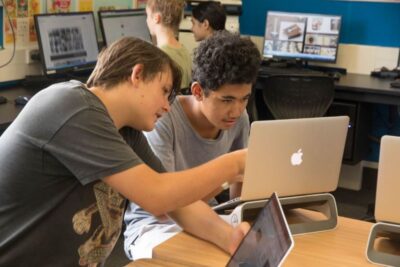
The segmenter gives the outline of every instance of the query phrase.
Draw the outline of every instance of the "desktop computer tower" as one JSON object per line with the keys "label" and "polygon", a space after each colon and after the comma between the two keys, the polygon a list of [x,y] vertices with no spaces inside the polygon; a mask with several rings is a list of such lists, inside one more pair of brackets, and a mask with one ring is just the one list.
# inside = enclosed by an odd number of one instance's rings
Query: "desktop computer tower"
{"label": "desktop computer tower", "polygon": [[346,115],[350,118],[348,131],[345,146],[343,158],[343,162],[349,164],[355,164],[364,158],[367,152],[368,148],[368,134],[370,126],[369,122],[370,114],[369,116],[370,110],[368,107],[369,104],[363,103],[359,103],[347,101],[334,101],[331,106],[328,110],[326,116],[335,116]]}

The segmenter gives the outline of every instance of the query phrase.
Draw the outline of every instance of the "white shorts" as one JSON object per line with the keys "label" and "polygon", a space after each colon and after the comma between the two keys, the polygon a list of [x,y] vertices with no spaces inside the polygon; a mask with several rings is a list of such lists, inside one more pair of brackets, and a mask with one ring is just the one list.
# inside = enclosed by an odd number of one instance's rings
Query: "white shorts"
{"label": "white shorts", "polygon": [[170,224],[157,224],[153,225],[149,225],[143,226],[140,230],[138,238],[134,242],[134,244],[130,245],[129,248],[130,255],[132,256],[132,260],[135,260],[145,258],[152,258],[152,254],[153,248],[182,231],[181,227],[176,224],[168,225]]}

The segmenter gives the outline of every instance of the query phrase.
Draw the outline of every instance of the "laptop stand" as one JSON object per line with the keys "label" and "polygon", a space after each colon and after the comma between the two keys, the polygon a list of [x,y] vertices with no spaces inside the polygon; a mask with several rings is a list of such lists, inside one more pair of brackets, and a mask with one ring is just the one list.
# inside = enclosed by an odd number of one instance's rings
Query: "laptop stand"
{"label": "laptop stand", "polygon": [[398,224],[382,223],[380,222],[373,225],[368,240],[367,248],[366,252],[368,260],[374,263],[387,266],[400,266],[400,225]]}
{"label": "laptop stand", "polygon": [[[306,195],[279,198],[292,234],[294,235],[329,230],[336,228],[338,215],[335,198],[329,193]],[[250,222],[254,220],[260,210],[265,204],[266,200],[257,200],[255,201],[248,201],[238,206],[228,214],[220,215],[223,219],[232,225],[235,226],[241,222],[246,221]]]}

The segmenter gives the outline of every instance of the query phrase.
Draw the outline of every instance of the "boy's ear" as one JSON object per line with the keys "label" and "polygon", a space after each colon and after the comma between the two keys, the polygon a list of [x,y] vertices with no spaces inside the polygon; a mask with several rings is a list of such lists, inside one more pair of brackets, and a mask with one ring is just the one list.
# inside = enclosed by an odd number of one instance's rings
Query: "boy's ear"
{"label": "boy's ear", "polygon": [[203,100],[204,94],[203,89],[199,83],[197,82],[193,82],[191,85],[191,92],[193,96],[194,96],[196,100],[200,101]]}
{"label": "boy's ear", "polygon": [[155,24],[159,24],[161,21],[161,14],[158,12],[154,12],[152,18],[155,23]]}
{"label": "boy's ear", "polygon": [[208,29],[206,30],[210,29],[210,25],[208,20],[206,19],[205,18],[203,22],[202,22],[205,29]]}
{"label": "boy's ear", "polygon": [[132,69],[132,71],[130,79],[132,84],[136,87],[142,79],[143,75],[143,67],[145,67],[141,64],[136,64]]}

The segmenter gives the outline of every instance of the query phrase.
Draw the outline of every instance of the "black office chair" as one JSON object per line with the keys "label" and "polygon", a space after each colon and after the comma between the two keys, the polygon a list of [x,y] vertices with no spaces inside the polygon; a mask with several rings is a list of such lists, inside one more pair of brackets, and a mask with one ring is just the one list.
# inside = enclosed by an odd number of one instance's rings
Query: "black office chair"
{"label": "black office chair", "polygon": [[266,78],[264,82],[263,95],[264,102],[275,119],[303,118],[310,117],[319,117],[324,116],[333,101],[334,95],[334,81],[331,77],[317,75],[287,74],[283,74],[281,75],[272,75]]}

